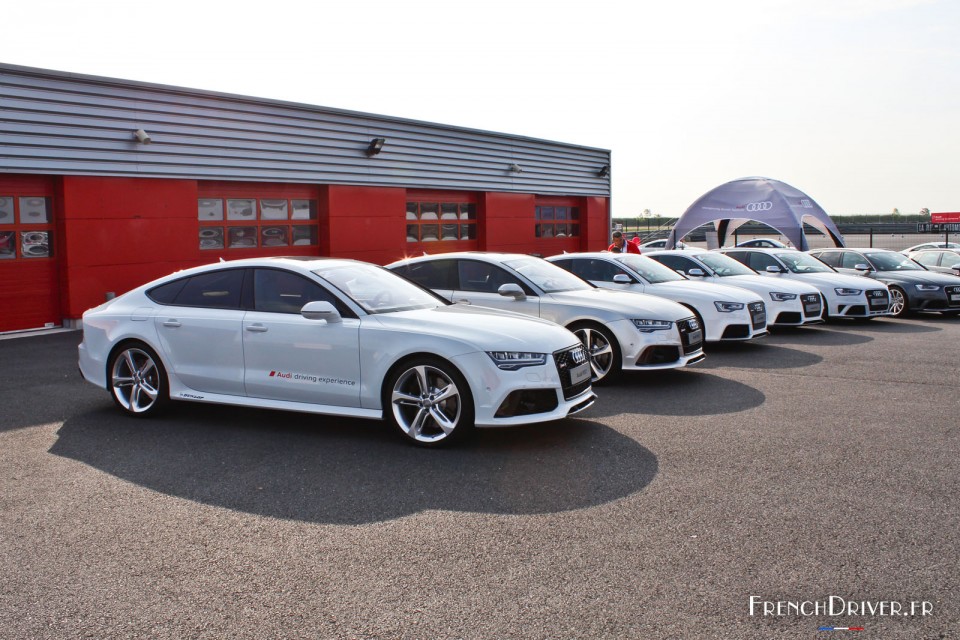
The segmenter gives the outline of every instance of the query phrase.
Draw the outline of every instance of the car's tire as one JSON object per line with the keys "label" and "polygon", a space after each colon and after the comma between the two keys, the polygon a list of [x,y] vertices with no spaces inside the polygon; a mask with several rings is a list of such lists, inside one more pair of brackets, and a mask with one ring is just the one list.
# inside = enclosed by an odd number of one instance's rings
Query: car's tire
{"label": "car's tire", "polygon": [[904,290],[896,286],[890,286],[890,307],[891,315],[895,317],[904,317],[908,312],[908,302]]}
{"label": "car's tire", "polygon": [[616,379],[621,372],[622,367],[621,350],[618,342],[608,329],[599,324],[587,322],[573,323],[567,328],[577,336],[587,351],[592,373],[592,384],[602,384]]}
{"label": "car's tire", "polygon": [[469,385],[458,369],[448,362],[439,358],[425,355],[405,360],[392,368],[385,380],[382,392],[384,416],[391,425],[412,444],[427,447],[446,445],[463,439],[473,430],[475,418],[475,407]]}
{"label": "car's tire", "polygon": [[169,384],[165,369],[159,357],[151,348],[141,342],[128,342],[119,346],[110,357],[107,369],[107,380],[111,396],[116,404],[128,415],[143,418],[152,416],[162,411],[169,401]]}

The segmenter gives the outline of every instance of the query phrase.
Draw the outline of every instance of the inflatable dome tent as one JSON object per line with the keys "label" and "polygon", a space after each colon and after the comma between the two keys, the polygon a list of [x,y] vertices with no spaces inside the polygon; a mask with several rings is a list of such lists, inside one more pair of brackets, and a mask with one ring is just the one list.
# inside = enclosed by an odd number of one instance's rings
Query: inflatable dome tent
{"label": "inflatable dome tent", "polygon": [[823,209],[811,198],[801,191],[783,182],[763,177],[752,177],[735,180],[716,187],[699,198],[680,216],[667,241],[667,248],[673,248],[679,240],[698,227],[713,222],[717,228],[719,246],[724,246],[725,238],[738,227],[750,221],[761,222],[773,228],[788,238],[794,247],[801,250],[809,249],[803,229],[803,224],[808,224],[824,233],[839,247],[844,246],[843,238],[835,225]]}

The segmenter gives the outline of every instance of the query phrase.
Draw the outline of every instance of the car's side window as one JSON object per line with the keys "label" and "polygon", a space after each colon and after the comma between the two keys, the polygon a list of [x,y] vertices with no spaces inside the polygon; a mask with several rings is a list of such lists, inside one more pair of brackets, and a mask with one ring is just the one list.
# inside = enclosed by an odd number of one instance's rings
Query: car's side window
{"label": "car's side window", "polygon": [[501,267],[490,263],[472,260],[461,260],[458,264],[459,284],[458,289],[464,291],[496,293],[502,284],[514,283],[520,286],[527,292],[528,288],[521,281]]}
{"label": "car's side window", "polygon": [[725,255],[736,260],[741,263],[747,266],[751,266],[747,252],[741,251],[729,251],[724,253]]}
{"label": "car's side window", "polygon": [[457,288],[457,263],[453,260],[431,260],[405,265],[396,269],[396,273],[424,287],[431,289],[452,290]]}
{"label": "car's side window", "polygon": [[780,266],[776,259],[766,253],[758,252],[749,252],[748,255],[749,256],[747,266],[748,266],[759,272],[764,272],[770,266],[774,266],[780,269]]}
{"label": "car's side window", "polygon": [[607,261],[587,258],[579,258],[569,261],[565,268],[584,280],[604,282],[613,282],[613,276],[619,273],[626,273],[622,269]]}
{"label": "car's side window", "polygon": [[254,309],[257,311],[298,314],[306,303],[314,301],[327,301],[334,305],[343,316],[346,308],[339,300],[324,288],[298,274],[277,269],[259,268],[254,271]]}
{"label": "car's side window", "polygon": [[840,267],[850,269],[855,269],[857,264],[869,264],[865,257],[858,253],[854,252],[843,252],[840,262]]}
{"label": "car's side window", "polygon": [[937,266],[941,255],[944,255],[940,252],[923,252],[913,258],[914,260],[925,266]]}
{"label": "car's side window", "polygon": [[697,268],[701,268],[697,264],[688,258],[674,255],[661,255],[659,256],[653,256],[655,260],[675,271],[680,271],[687,275],[690,269]]}
{"label": "car's side window", "polygon": [[173,301],[174,305],[206,308],[237,309],[241,307],[241,294],[245,269],[226,269],[197,275],[188,279],[181,290]]}
{"label": "car's side window", "polygon": [[175,303],[176,298],[187,282],[190,278],[185,278],[154,287],[146,292],[147,296],[155,302],[166,305],[171,305]]}
{"label": "car's side window", "polygon": [[841,253],[834,251],[832,252],[828,251],[813,255],[815,257],[829,266],[836,268],[840,266]]}

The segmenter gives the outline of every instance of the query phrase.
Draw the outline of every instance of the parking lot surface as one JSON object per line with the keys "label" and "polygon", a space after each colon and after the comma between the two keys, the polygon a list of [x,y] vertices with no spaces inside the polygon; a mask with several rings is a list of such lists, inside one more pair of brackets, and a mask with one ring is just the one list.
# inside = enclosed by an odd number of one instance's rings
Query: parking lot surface
{"label": "parking lot surface", "polygon": [[598,390],[599,402],[576,418],[534,427],[483,431],[457,448],[433,451],[408,446],[379,422],[180,403],[159,419],[137,420],[120,415],[106,393],[81,380],[76,363],[77,331],[0,341],[0,638],[836,638],[862,626],[857,638],[954,638],[960,634],[958,539],[960,528],[960,404],[957,400],[960,318],[930,317],[838,323],[775,333],[755,343],[708,347],[706,361],[691,370],[630,375]]}

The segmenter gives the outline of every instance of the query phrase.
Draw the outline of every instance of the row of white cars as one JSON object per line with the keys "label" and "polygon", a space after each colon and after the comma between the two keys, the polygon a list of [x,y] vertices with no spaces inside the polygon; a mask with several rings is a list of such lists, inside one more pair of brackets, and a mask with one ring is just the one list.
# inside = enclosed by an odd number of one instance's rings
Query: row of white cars
{"label": "row of white cars", "polygon": [[429,447],[455,441],[475,427],[506,426],[556,420],[584,410],[596,401],[592,386],[614,378],[623,370],[679,369],[704,360],[703,342],[751,340],[766,334],[770,325],[797,326],[821,321],[822,316],[871,317],[888,313],[889,293],[883,285],[858,276],[843,276],[803,252],[752,250],[777,262],[762,268],[763,276],[723,253],[691,250],[654,252],[643,256],[605,252],[565,254],[543,259],[526,255],[470,252],[423,256],[380,267],[356,261],[318,258],[263,258],[223,262],[178,272],[142,286],[85,313],[78,361],[83,378],[109,391],[116,405],[133,417],[151,416],[173,400],[291,410],[338,416],[387,419],[409,441]]}

